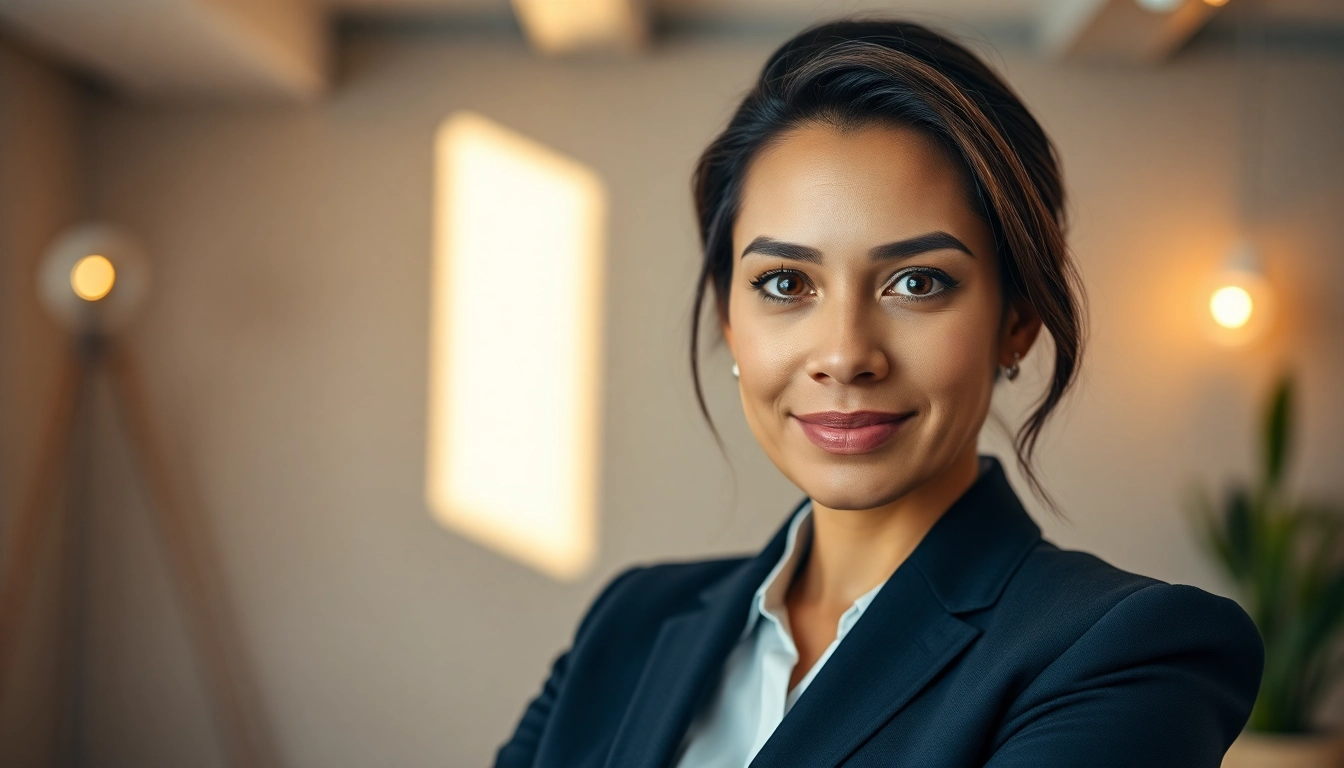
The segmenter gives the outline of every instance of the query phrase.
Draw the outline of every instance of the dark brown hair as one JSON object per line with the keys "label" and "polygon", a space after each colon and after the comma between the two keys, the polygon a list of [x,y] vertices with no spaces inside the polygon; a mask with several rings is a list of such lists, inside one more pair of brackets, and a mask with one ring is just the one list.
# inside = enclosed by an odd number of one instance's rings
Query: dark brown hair
{"label": "dark brown hair", "polygon": [[1085,296],[1065,240],[1064,192],[1056,150],[1038,123],[1006,83],[967,48],[920,24],[889,20],[842,20],[810,28],[775,51],[726,127],[703,152],[694,174],[693,192],[704,255],[693,306],[690,357],[697,400],[717,439],[699,379],[698,340],[704,303],[711,288],[720,321],[726,319],[732,270],[732,234],[743,180],[753,156],[784,132],[806,122],[827,122],[843,129],[879,121],[917,130],[933,139],[963,170],[972,204],[992,229],[1001,268],[1005,313],[1010,300],[1024,301],[1038,312],[1054,343],[1055,356],[1051,383],[1013,439],[1019,465],[1036,494],[1058,512],[1032,468],[1032,456],[1042,428],[1077,376],[1085,337]]}

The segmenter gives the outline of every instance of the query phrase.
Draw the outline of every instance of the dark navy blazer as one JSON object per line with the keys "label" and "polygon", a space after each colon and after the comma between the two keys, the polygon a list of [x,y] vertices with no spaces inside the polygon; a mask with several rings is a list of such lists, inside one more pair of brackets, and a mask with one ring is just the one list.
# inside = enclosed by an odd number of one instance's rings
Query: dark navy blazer
{"label": "dark navy blazer", "polygon": [[[1214,768],[1247,719],[1259,687],[1264,650],[1257,630],[1238,604],[1193,587],[1173,585],[1120,570],[1087,553],[1063,550],[1045,540],[1011,488],[997,458],[981,455],[983,472],[899,566],[751,763],[753,767],[773,766],[1066,768],[1074,766],[1129,768]],[[712,691],[728,654],[744,628],[753,594],[782,554],[788,521],[755,557],[645,566],[625,571],[606,587],[583,618],[570,650],[558,657],[544,686],[496,757],[498,768],[650,768],[669,765],[697,709]]]}

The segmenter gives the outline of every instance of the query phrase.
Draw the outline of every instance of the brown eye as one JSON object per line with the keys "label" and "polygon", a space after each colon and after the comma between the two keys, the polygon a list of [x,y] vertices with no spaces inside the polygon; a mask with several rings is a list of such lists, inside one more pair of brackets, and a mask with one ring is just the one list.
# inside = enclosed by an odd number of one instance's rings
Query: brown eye
{"label": "brown eye", "polygon": [[887,292],[913,299],[929,298],[938,295],[956,283],[923,271],[911,271],[897,277]]}
{"label": "brown eye", "polygon": [[788,296],[793,296],[798,294],[802,289],[802,284],[796,277],[788,276],[780,276],[777,280],[776,288],[778,293]]}
{"label": "brown eye", "polygon": [[807,281],[803,276],[790,272],[778,272],[761,277],[752,283],[753,287],[760,291],[768,298],[775,300],[786,300],[801,297],[807,295],[809,290]]}
{"label": "brown eye", "polygon": [[912,295],[924,295],[933,289],[933,279],[926,275],[916,273],[905,277],[901,281],[905,289]]}

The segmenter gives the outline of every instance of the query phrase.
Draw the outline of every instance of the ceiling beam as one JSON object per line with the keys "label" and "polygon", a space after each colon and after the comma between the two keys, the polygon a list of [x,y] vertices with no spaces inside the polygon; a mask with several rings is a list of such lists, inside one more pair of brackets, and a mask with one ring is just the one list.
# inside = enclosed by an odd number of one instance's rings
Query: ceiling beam
{"label": "ceiling beam", "polygon": [[563,55],[597,51],[629,53],[643,48],[650,39],[651,17],[648,0],[512,0],[514,11],[529,42],[536,51],[548,55]]}
{"label": "ceiling beam", "polygon": [[1155,64],[1167,59],[1182,47],[1220,8],[1204,0],[1175,0],[1173,10],[1161,12],[1147,10],[1135,0],[1052,0],[1046,3],[1038,25],[1038,47],[1050,58],[1063,61],[1103,61],[1140,64]]}
{"label": "ceiling beam", "polygon": [[6,0],[0,4],[0,21],[80,70],[88,71],[138,98],[162,98],[199,97],[309,99],[323,93],[329,85],[326,13],[305,0],[36,0]]}

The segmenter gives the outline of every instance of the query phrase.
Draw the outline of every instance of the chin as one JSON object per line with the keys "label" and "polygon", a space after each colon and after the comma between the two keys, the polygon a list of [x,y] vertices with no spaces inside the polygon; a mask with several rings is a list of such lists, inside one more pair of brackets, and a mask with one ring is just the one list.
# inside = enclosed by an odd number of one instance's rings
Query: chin
{"label": "chin", "polygon": [[812,501],[829,509],[842,510],[869,510],[888,504],[908,494],[917,484],[909,472],[909,467],[898,468],[890,461],[879,463],[866,462],[857,466],[810,466],[800,472],[786,473]]}

